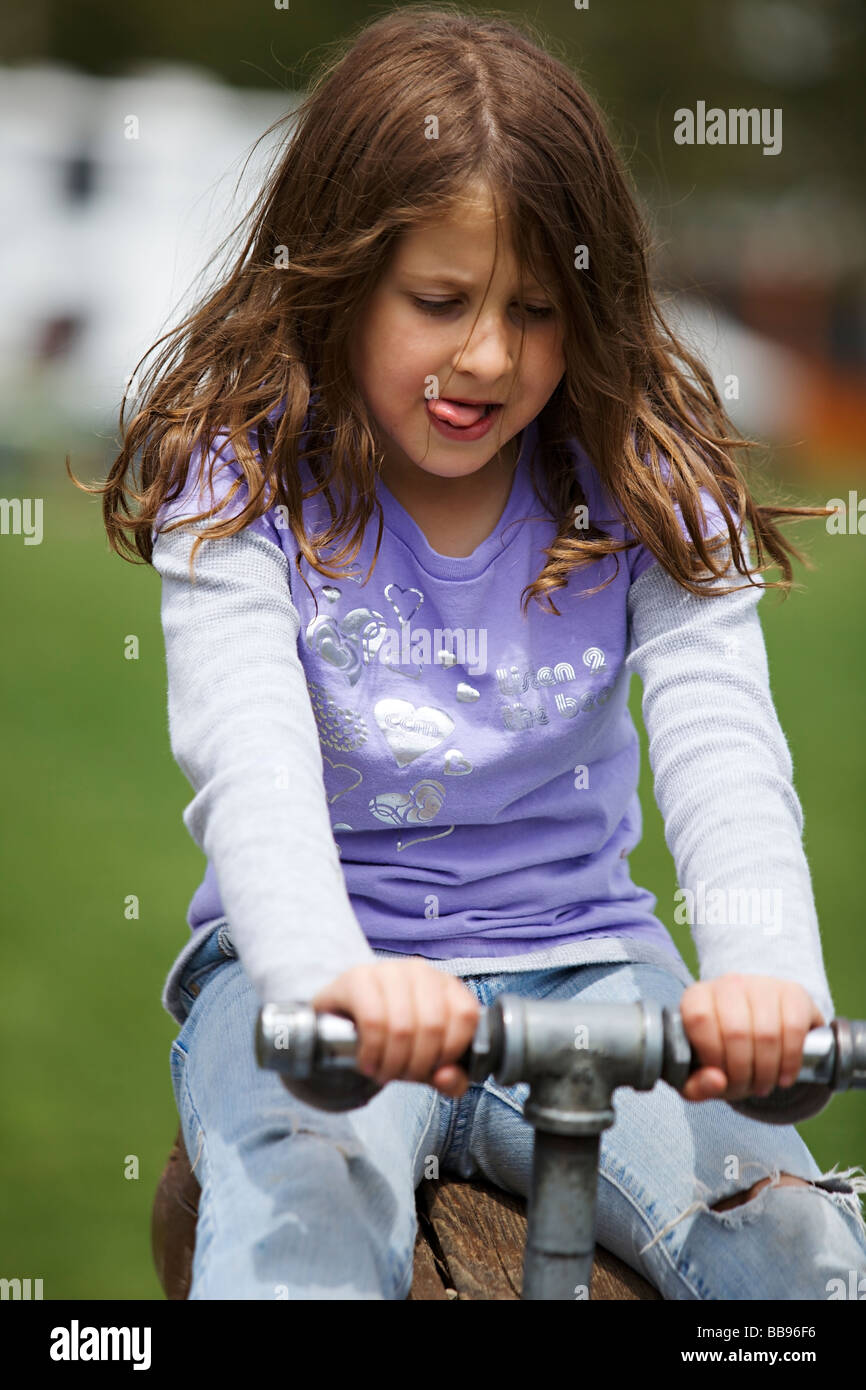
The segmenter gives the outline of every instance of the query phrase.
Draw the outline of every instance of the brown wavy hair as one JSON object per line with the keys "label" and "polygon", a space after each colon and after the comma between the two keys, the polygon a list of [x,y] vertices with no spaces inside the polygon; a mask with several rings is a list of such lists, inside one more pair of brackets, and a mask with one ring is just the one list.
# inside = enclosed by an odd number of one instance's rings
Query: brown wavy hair
{"label": "brown wavy hair", "polygon": [[[169,339],[142,382],[140,407],[125,427],[126,393],[120,408],[121,447],[104,483],[82,489],[101,493],[109,545],[125,558],[152,563],[152,532],[159,507],[179,495],[196,445],[207,460],[216,434],[224,429],[249,490],[243,510],[208,527],[209,539],[234,534],[271,506],[281,504],[301,554],[320,574],[336,579],[357,553],[375,506],[379,513],[378,554],[384,518],[374,489],[381,463],[372,422],[348,366],[348,339],[402,232],[455,206],[481,182],[508,217],[518,266],[533,269],[563,316],[565,375],[538,417],[541,478],[532,459],[534,488],[559,524],[540,575],[522,591],[523,612],[533,596],[559,615],[550,593],[598,558],[643,543],[680,585],[699,596],[733,563],[746,580],[777,563],[784,578],[763,587],[791,588],[791,555],[814,568],[777,528],[775,518],[830,515],[831,509],[756,504],[731,451],[760,446],[736,433],[705,366],[668,328],[649,280],[650,231],[595,101],[566,63],[549,51],[533,26],[497,11],[469,15],[453,5],[409,4],[371,22],[330,50],[304,100],[259,137],[290,121],[294,127],[278,145],[259,196],[231,234],[248,223],[245,243],[227,275],[178,326],[157,340],[135,367]],[[567,441],[580,440],[635,539],[617,541],[593,524],[577,534],[574,508],[585,503]],[[321,492],[327,499],[331,524],[313,537],[304,534],[302,500]],[[729,534],[703,540],[701,487],[721,510]],[[302,492],[298,450],[305,427],[313,490]],[[748,519],[755,539],[754,567],[740,544],[739,527]],[[575,245],[588,246],[589,268],[575,272]],[[439,117],[438,138],[426,139],[431,114]],[[715,569],[712,556],[730,545],[730,555]],[[318,553],[340,545],[330,566]],[[224,504],[196,516],[197,529]],[[681,531],[673,505],[678,503],[690,540]]]}

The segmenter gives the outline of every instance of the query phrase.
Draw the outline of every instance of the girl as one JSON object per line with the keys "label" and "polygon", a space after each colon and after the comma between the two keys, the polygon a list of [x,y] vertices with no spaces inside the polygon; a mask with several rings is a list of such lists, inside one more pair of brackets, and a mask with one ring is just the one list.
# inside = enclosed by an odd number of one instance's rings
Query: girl
{"label": "girl", "polygon": [[[648,237],[598,108],[567,68],[505,19],[409,5],[369,25],[315,83],[256,206],[244,250],[226,279],[176,331],[175,356],[162,352],[103,491],[106,526],[117,553],[143,557],[161,574],[171,748],[195,792],[183,820],[209,863],[187,913],[191,936],[167,977],[163,1003],[180,1027],[170,1059],[186,1145],[202,1187],[191,1298],[405,1299],[412,1281],[416,1186],[431,1164],[526,1195],[532,1148],[523,1086],[471,1085],[456,1065],[485,1006],[503,989],[552,999],[631,1000],[649,996],[680,1009],[703,1066],[683,1090],[618,1091],[615,1124],[603,1134],[596,1237],[673,1299],[825,1298],[866,1268],[866,1234],[854,1182],[822,1174],[793,1124],[828,1104],[826,1088],[795,1082],[808,1029],[833,1018],[789,752],[771,698],[753,576],[778,563],[787,593],[797,552],[774,523],[797,509],[756,504],[730,451],[739,445],[705,367],[668,331],[648,281]],[[334,1115],[302,1104],[253,1059],[253,1025],[262,1002],[297,999],[351,1015],[360,1029],[360,1067],[386,1085],[366,1107]],[[641,835],[638,738],[626,703],[631,672],[639,674],[656,792],[701,965],[696,982],[626,861]]]}

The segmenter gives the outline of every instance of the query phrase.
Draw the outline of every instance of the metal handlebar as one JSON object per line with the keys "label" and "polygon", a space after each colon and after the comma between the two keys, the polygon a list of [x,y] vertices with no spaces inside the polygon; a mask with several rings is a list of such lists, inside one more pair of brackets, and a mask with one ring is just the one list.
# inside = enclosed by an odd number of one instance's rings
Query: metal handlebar
{"label": "metal handlebar", "polygon": [[[522,1114],[535,1131],[528,1204],[523,1299],[588,1299],[595,1243],[595,1219],[601,1132],[615,1122],[612,1094],[619,1085],[649,1091],[661,1079],[679,1091],[701,1064],[687,1037],[680,1012],[649,999],[630,1004],[540,1000],[504,993],[482,1011],[472,1043],[456,1061],[476,1083],[491,1075],[502,1085],[530,1084]],[[258,1065],[278,1072],[285,1086],[300,1099],[323,1110],[338,1111],[364,1106],[382,1087],[355,1068],[359,1036],[353,1020],[338,1014],[318,1012],[308,1003],[269,1003],[260,1010],[254,1035]],[[806,1036],[797,1081],[764,1097],[727,1102],[737,1111],[769,1123],[791,1123],[814,1111],[815,1093],[866,1087],[866,1021],[839,1019],[811,1030]]]}
{"label": "metal handlebar", "polygon": [[[561,1073],[564,1042],[566,1057],[573,1061],[575,1052],[599,1057],[591,1042],[593,1030],[611,1057],[616,1033],[616,1052],[631,1056],[637,1065],[636,1078],[617,1082],[648,1090],[660,1079],[680,1090],[690,1075],[703,1066],[687,1038],[679,1011],[649,1000],[630,1005],[582,1004],[578,1001],[536,1001],[505,993],[482,1011],[472,1043],[455,1062],[475,1082],[492,1075],[502,1086],[530,1080],[539,1067]],[[255,1036],[256,1058],[261,1067],[279,1072],[290,1090],[322,1109],[343,1110],[366,1104],[382,1087],[355,1067],[359,1038],[354,1020],[336,1013],[318,1012],[308,1002],[268,1003],[259,1011]],[[809,1031],[804,1041],[801,1066],[795,1082],[822,1086],[834,1091],[866,1087],[866,1021],[840,1018]],[[775,1088],[784,1099],[791,1088]]]}

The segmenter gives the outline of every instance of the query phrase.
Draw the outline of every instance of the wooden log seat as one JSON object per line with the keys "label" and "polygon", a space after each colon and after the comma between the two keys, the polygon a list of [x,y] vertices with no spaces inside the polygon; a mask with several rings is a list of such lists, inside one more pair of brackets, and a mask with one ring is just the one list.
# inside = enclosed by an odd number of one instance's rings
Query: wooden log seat
{"label": "wooden log seat", "polygon": [[[417,1189],[418,1234],[416,1239],[414,1273],[409,1300],[519,1300],[526,1226],[526,1202],[483,1181],[467,1181],[444,1176],[435,1181],[424,1179]],[[190,1167],[180,1128],[155,1193],[151,1232],[153,1258],[160,1283],[168,1300],[186,1300],[190,1286],[200,1185]],[[617,1300],[658,1299],[662,1296],[650,1283],[606,1249],[597,1245],[590,1289],[592,1299]]]}

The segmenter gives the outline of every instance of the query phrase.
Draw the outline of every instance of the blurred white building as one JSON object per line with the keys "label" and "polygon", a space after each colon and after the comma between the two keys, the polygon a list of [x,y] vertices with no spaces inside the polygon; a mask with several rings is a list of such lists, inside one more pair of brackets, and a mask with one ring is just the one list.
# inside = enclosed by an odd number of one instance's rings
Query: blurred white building
{"label": "blurred white building", "polygon": [[174,66],[116,80],[94,78],[54,66],[0,70],[0,241],[3,272],[0,282],[0,407],[5,447],[33,435],[21,403],[36,406],[42,419],[113,431],[124,386],[141,354],[189,308],[195,280],[218,245],[239,221],[258,189],[269,155],[287,127],[262,140],[243,172],[244,161],[263,132],[296,104],[296,96],[233,90],[200,71]]}
{"label": "blurred white building", "polygon": [[[289,121],[261,142],[244,169],[244,162],[263,131],[297,105],[296,95],[232,89],[200,70],[176,66],[150,68],[133,76],[106,80],[49,65],[0,70],[0,241],[3,271],[0,287],[0,443],[4,455],[71,424],[113,438],[123,388],[141,354],[175,323],[207,281],[194,282],[221,241],[235,227],[256,194],[274,148],[288,136]],[[789,432],[804,383],[797,357],[704,305],[681,297],[676,308],[684,334],[707,361],[733,420],[743,431],[773,438]]]}

